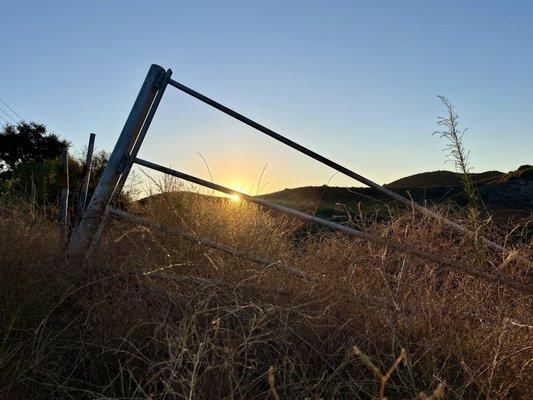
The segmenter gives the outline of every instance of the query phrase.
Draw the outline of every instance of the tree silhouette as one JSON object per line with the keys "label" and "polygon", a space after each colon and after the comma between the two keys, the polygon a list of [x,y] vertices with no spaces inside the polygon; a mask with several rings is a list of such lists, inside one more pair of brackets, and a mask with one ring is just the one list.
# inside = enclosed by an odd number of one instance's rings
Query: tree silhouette
{"label": "tree silhouette", "polygon": [[28,163],[54,159],[60,156],[63,150],[69,146],[69,142],[59,138],[56,134],[48,132],[45,125],[33,122],[30,123],[22,121],[15,125],[7,124],[0,133],[0,172],[13,172],[19,165]]}

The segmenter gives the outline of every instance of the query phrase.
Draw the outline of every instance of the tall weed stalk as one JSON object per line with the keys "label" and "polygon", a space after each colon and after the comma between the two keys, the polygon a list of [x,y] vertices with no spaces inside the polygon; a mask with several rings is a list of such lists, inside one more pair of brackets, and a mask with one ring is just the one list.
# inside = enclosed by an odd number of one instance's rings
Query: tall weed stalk
{"label": "tall weed stalk", "polygon": [[459,129],[459,116],[455,110],[455,106],[445,97],[440,95],[438,96],[446,111],[446,116],[438,117],[438,126],[442,127],[442,130],[438,130],[432,133],[444,139],[448,142],[445,149],[449,161],[453,162],[456,172],[460,174],[463,189],[467,199],[467,205],[468,221],[471,229],[474,233],[475,244],[478,250],[477,255],[478,260],[481,264],[485,259],[482,237],[482,233],[484,224],[479,206],[481,200],[479,194],[477,187],[472,177],[469,157],[470,153],[465,147],[463,141],[463,137],[467,129]]}

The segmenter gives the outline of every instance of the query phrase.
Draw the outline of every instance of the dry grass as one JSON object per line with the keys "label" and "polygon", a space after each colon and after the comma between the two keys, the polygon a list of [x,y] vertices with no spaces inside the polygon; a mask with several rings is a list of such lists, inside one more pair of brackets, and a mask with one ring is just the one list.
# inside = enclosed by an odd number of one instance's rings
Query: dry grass
{"label": "dry grass", "polygon": [[[131,211],[157,221],[305,270],[319,282],[312,283],[178,238],[115,221],[96,260],[85,262],[65,259],[59,246],[56,224],[22,204],[5,206],[0,213],[0,399],[42,398],[179,399],[376,399],[381,393],[391,399],[424,398],[477,399],[532,398],[533,317],[531,297],[500,286],[488,284],[375,245],[328,231],[307,233],[301,223],[240,202],[206,200],[202,197],[165,195]],[[474,244],[430,220],[406,212],[395,215],[387,225],[357,220],[372,232],[468,263],[476,259]],[[512,259],[502,264],[501,256],[492,254],[484,269],[501,271],[526,283],[529,272]],[[524,244],[516,250],[531,259],[532,247]],[[350,294],[354,292],[381,298],[380,303]]]}

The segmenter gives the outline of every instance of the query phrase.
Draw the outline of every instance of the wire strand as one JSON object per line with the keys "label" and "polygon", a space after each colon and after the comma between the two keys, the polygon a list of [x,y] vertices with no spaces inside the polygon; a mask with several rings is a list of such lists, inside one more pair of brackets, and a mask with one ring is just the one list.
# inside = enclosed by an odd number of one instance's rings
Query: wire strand
{"label": "wire strand", "polygon": [[16,124],[17,122],[14,118],[1,107],[0,106],[0,111],[1,111],[10,119]]}
{"label": "wire strand", "polygon": [[6,102],[1,98],[0,97],[0,102],[1,102],[11,110],[20,120],[24,120],[24,118],[18,113]]}

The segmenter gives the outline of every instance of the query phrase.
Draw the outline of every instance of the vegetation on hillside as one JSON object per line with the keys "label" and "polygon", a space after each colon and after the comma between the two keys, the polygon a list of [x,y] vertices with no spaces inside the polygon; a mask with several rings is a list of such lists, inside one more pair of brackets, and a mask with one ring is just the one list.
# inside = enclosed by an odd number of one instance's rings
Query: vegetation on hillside
{"label": "vegetation on hillside", "polygon": [[[385,185],[390,188],[420,188],[443,187],[458,186],[462,185],[461,173],[443,170],[438,171],[425,172],[404,177]],[[505,176],[505,174],[498,171],[488,171],[480,173],[469,173],[474,183],[482,183],[495,180],[498,178]]]}
{"label": "vegetation on hillside", "polygon": [[[388,197],[371,188],[357,187],[350,188],[340,187],[332,187],[324,185],[287,189],[262,196],[270,200],[329,218],[336,217],[343,219],[346,215],[346,210],[350,211],[353,216],[359,213],[360,207],[367,212],[372,212],[380,219],[386,219],[389,214],[388,208],[397,208],[397,204]],[[473,180],[483,204],[482,210],[487,210],[500,222],[505,224],[511,218],[515,224],[521,220],[525,221],[532,218],[533,204],[533,167],[525,165],[516,170],[505,174],[494,174],[490,171],[485,173],[472,174]],[[395,191],[421,204],[438,205],[450,205],[454,207],[465,207],[468,203],[467,197],[462,187],[459,173],[448,171],[444,174],[439,171],[419,174],[397,180],[414,185],[408,187],[392,187]],[[444,175],[453,179],[447,180],[441,179]],[[485,179],[486,175],[493,178]]]}
{"label": "vegetation on hillside", "polygon": [[[313,278],[312,282],[165,234],[115,220],[95,260],[66,260],[58,241],[57,225],[24,204],[2,204],[0,234],[0,393],[4,398],[217,399],[242,398],[289,399],[376,398],[382,385],[374,366],[384,374],[398,356],[405,353],[382,387],[388,399],[418,398],[420,392],[453,398],[528,398],[531,394],[531,361],[532,297],[502,286],[488,284],[386,248],[324,230],[293,240],[303,223],[240,202],[199,196],[168,196],[156,196],[129,211],[151,219],[306,271]],[[361,215],[366,230],[468,264],[474,260],[476,249],[471,240],[410,212],[394,213],[386,226]],[[512,254],[533,257],[531,243],[514,248],[510,257],[492,254],[484,268],[527,282],[529,272]]]}

